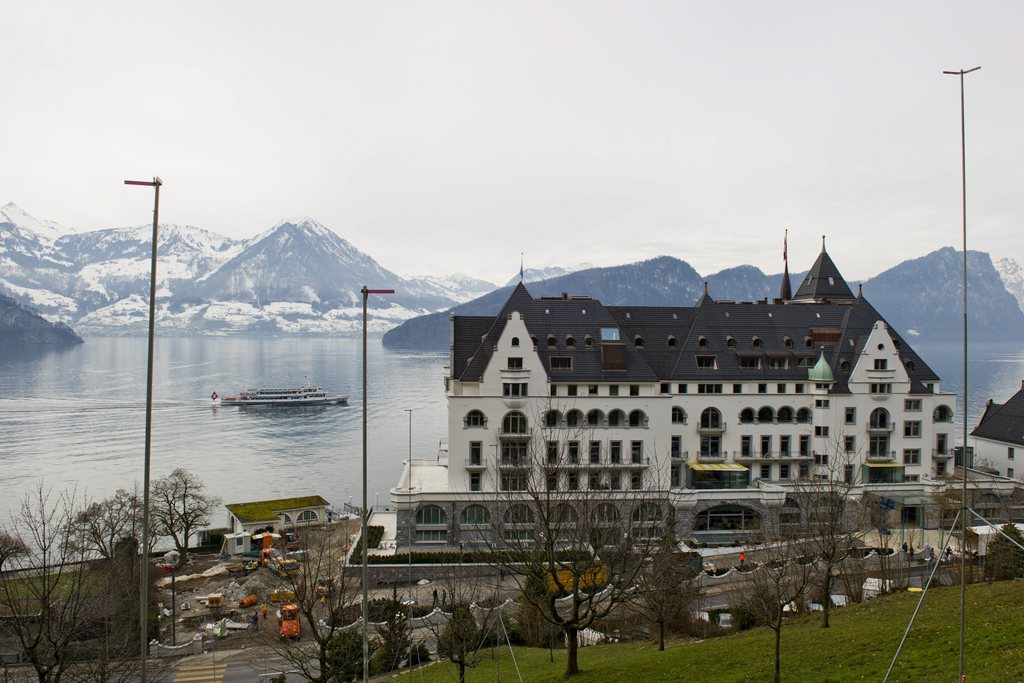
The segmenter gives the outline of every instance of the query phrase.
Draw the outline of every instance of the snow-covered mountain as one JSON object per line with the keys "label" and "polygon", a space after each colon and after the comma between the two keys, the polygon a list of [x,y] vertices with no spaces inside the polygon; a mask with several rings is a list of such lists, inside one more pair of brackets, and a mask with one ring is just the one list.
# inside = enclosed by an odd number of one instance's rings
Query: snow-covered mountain
{"label": "snow-covered mountain", "polygon": [[[396,289],[393,296],[371,298],[369,304],[374,310],[371,328],[381,332],[411,317],[457,304],[458,278],[404,279],[389,271],[334,232],[310,218],[284,220],[250,240],[237,241],[194,226],[164,225],[159,226],[157,312],[158,329],[165,334],[291,333],[344,334],[361,331],[361,286]],[[0,223],[0,290],[45,315],[70,324],[86,334],[142,334],[147,326],[152,226],[108,229],[76,233],[37,219],[9,204]],[[480,286],[466,280],[473,296]]]}
{"label": "snow-covered mountain", "polygon": [[[554,266],[543,268],[524,268],[522,280],[525,283],[538,282],[570,274],[571,273],[594,268],[593,264],[587,263],[582,263],[575,266],[564,267],[562,266]],[[520,281],[520,274],[516,273],[504,286],[514,285]]]}
{"label": "snow-covered mountain", "polygon": [[996,269],[1007,291],[1014,296],[1022,310],[1024,310],[1024,270],[1018,262],[1010,258],[1002,258],[994,263]]}
{"label": "snow-covered mountain", "polygon": [[443,276],[419,275],[410,277],[407,281],[421,293],[448,298],[459,303],[472,300],[498,289],[495,284],[460,273],[456,273],[451,275]]}

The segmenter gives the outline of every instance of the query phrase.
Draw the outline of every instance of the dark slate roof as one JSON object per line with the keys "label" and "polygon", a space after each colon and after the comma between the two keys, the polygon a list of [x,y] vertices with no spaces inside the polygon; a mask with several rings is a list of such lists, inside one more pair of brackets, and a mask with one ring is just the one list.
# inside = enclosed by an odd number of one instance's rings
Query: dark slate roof
{"label": "dark slate roof", "polygon": [[1024,447],[1024,383],[1022,388],[1004,404],[999,404],[989,401],[979,423],[971,433],[974,436]]}
{"label": "dark slate roof", "polygon": [[[603,306],[599,301],[585,298],[531,299],[524,286],[518,286],[497,317],[455,317],[452,375],[469,382],[480,379],[510,312],[517,309],[537,342],[537,351],[546,368],[552,355],[573,357],[572,371],[548,371],[552,382],[660,381],[665,382],[783,382],[806,381],[808,372],[823,349],[835,377],[833,392],[848,392],[847,380],[875,323],[884,318],[862,297],[842,303],[718,303],[705,293],[694,307]],[[929,393],[925,385],[940,379],[896,332],[890,328],[911,381],[910,393]],[[626,372],[601,370],[601,328],[616,327],[627,349]],[[762,367],[755,370],[740,368],[740,357],[762,356]],[[697,369],[695,356],[716,356],[717,369]],[[789,367],[769,370],[767,358],[786,358]],[[584,339],[589,335],[594,339],[594,348],[586,348]],[[575,348],[566,345],[567,335],[575,338]],[[799,358],[807,358],[808,366],[799,366]],[[547,345],[549,335],[555,338],[554,346]]]}
{"label": "dark slate roof", "polygon": [[853,294],[848,285],[826,251],[823,238],[822,250],[800,286],[794,298],[796,300],[830,301],[849,300],[854,298]]}

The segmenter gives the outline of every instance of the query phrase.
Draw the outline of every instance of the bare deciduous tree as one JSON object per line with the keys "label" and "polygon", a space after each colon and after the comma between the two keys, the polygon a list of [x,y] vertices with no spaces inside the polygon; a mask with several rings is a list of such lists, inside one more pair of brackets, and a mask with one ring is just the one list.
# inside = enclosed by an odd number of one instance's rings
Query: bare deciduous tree
{"label": "bare deciduous tree", "polygon": [[[550,623],[563,631],[567,650],[566,676],[579,673],[578,634],[631,598],[644,563],[654,553],[663,529],[668,508],[657,460],[642,442],[598,441],[593,431],[596,421],[607,421],[608,426],[626,427],[630,419],[621,410],[613,417],[571,410],[565,414],[550,405],[533,423],[541,426],[531,430],[523,413],[507,413],[498,433],[499,451],[493,474],[498,488],[491,525],[481,538],[493,552],[494,561],[515,580],[522,596]],[[531,585],[544,587],[544,591],[528,590]]]}
{"label": "bare deciduous tree", "polygon": [[673,530],[669,525],[651,558],[643,567],[638,577],[635,603],[640,612],[657,627],[657,638],[660,651],[664,651],[666,625],[686,615],[691,605],[698,595],[699,589],[693,580],[696,574],[692,568],[681,564]]}
{"label": "bare deciduous tree", "polygon": [[[126,540],[131,540],[140,546],[142,541],[142,502],[137,494],[119,488],[110,498],[91,503],[75,517],[81,536],[89,549],[106,559],[113,558],[118,545]],[[155,533],[150,536],[155,541]]]}
{"label": "bare deciduous tree", "polygon": [[197,530],[209,525],[212,512],[219,505],[220,499],[205,494],[205,485],[196,475],[178,467],[167,476],[153,483],[151,497],[151,517],[154,525],[160,533],[170,537],[181,555],[181,562],[186,561],[190,547],[191,536]]}

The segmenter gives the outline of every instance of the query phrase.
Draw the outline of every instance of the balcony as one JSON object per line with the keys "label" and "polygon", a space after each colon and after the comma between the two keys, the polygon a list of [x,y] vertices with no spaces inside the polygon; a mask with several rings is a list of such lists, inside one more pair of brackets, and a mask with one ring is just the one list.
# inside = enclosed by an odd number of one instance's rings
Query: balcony
{"label": "balcony", "polygon": [[870,462],[894,462],[896,459],[896,450],[886,451],[869,452],[866,459]]}
{"label": "balcony", "polygon": [[954,453],[949,449],[938,449],[932,448],[932,457],[936,459],[949,459],[953,457]]}
{"label": "balcony", "polygon": [[697,432],[702,435],[722,435],[726,429],[726,423],[724,422],[703,422],[697,426]]}
{"label": "balcony", "polygon": [[892,423],[868,423],[867,430],[869,434],[878,435],[882,435],[891,434],[893,430],[893,426]]}

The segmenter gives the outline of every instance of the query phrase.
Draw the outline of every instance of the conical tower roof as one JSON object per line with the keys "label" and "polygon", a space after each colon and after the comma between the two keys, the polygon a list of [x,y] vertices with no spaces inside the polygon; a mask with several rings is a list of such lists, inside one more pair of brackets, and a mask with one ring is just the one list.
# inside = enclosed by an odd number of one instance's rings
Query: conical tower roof
{"label": "conical tower roof", "polygon": [[808,381],[816,383],[834,383],[834,376],[830,366],[825,358],[824,351],[822,347],[819,358],[815,366],[808,371]]}
{"label": "conical tower roof", "polygon": [[807,274],[795,295],[794,300],[853,300],[854,296],[850,288],[826,251],[823,236],[822,240],[822,250],[817,259]]}
{"label": "conical tower roof", "polygon": [[788,268],[788,259],[784,266],[784,271],[782,279],[779,298],[783,301],[788,301],[793,298],[789,271]]}

